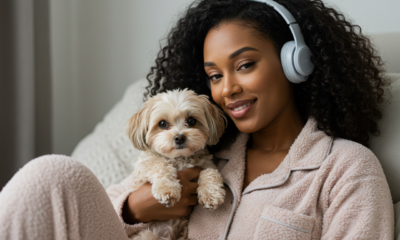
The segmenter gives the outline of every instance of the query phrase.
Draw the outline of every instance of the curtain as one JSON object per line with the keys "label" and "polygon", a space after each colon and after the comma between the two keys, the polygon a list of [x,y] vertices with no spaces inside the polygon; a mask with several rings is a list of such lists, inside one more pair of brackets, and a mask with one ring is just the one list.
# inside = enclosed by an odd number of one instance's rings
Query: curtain
{"label": "curtain", "polygon": [[51,75],[50,68],[49,0],[37,0],[33,1],[19,0],[1,0],[0,5],[0,190],[9,181],[16,171],[30,160],[41,155],[51,153]]}

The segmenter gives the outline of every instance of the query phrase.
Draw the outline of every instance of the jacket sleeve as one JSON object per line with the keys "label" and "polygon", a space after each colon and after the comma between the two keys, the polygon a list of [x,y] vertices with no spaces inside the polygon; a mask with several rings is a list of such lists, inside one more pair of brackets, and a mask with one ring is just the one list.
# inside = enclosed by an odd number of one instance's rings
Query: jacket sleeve
{"label": "jacket sleeve", "polygon": [[120,183],[109,187],[108,187],[106,191],[120,220],[129,238],[130,237],[134,235],[141,230],[146,228],[150,225],[148,223],[144,223],[130,224],[125,223],[122,217],[122,212],[124,204],[127,200],[129,196],[134,190],[130,190],[129,187],[130,178],[129,177],[125,179]]}
{"label": "jacket sleeve", "polygon": [[394,210],[391,195],[387,181],[381,166],[375,155],[368,149],[360,145],[355,148],[348,148],[346,154],[339,154],[338,160],[330,173],[326,183],[331,186],[329,195],[328,206],[323,215],[323,220],[322,239],[383,239],[394,240]]}

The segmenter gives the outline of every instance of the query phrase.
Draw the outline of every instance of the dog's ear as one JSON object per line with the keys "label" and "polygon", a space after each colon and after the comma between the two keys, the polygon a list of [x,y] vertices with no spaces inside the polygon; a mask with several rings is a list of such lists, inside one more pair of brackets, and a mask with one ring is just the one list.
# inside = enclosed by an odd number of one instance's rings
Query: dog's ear
{"label": "dog's ear", "polygon": [[200,95],[198,96],[202,99],[204,111],[209,129],[209,137],[207,141],[207,145],[213,145],[217,144],[224,131],[226,127],[226,123],[227,121],[223,112],[223,111],[209,101],[207,96],[205,95]]}
{"label": "dog's ear", "polygon": [[126,126],[125,131],[133,144],[135,148],[136,148],[143,151],[147,150],[149,147],[146,141],[146,135],[148,131],[149,127],[149,122],[152,105],[151,101],[146,101],[143,105],[141,109],[130,118]]}

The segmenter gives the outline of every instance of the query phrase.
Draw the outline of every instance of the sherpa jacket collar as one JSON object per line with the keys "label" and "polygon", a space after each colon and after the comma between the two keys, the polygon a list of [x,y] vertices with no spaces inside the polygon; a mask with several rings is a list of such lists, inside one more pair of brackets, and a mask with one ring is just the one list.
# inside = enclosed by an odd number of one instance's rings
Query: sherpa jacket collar
{"label": "sherpa jacket collar", "polygon": [[326,135],[323,131],[319,130],[315,119],[311,117],[306,124],[290,148],[288,153],[284,159],[275,171],[269,174],[262,175],[257,178],[242,191],[244,178],[245,168],[246,145],[249,138],[249,134],[241,133],[238,136],[236,141],[232,144],[230,148],[215,154],[216,157],[229,160],[221,171],[225,183],[231,188],[234,195],[234,209],[240,202],[241,196],[256,190],[274,187],[284,184],[289,177],[292,171],[314,169],[319,168],[324,160],[328,155],[333,142],[333,138]]}

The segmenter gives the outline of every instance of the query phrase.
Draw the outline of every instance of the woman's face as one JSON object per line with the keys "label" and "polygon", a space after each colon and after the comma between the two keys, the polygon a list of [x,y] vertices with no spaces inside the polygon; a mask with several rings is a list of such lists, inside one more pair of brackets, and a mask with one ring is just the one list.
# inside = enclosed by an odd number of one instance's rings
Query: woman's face
{"label": "woman's face", "polygon": [[246,133],[251,133],[256,132],[267,127],[272,123],[279,120],[280,117],[292,107],[293,100],[292,87],[284,75],[279,57],[276,52],[271,40],[264,39],[255,34],[255,30],[232,23],[224,23],[217,28],[211,29],[207,35],[204,44],[204,68],[207,74],[211,78],[210,82],[213,99],[231,118],[240,131]]}

